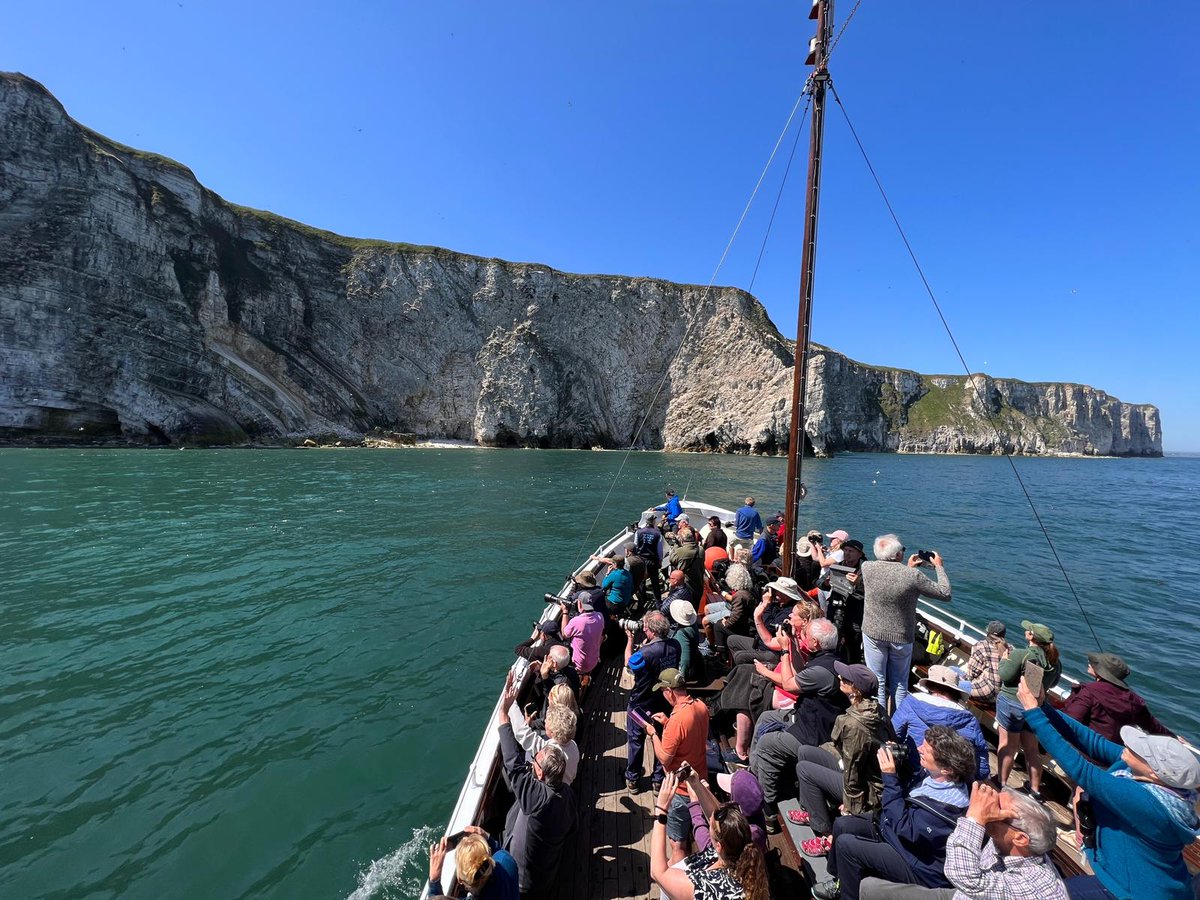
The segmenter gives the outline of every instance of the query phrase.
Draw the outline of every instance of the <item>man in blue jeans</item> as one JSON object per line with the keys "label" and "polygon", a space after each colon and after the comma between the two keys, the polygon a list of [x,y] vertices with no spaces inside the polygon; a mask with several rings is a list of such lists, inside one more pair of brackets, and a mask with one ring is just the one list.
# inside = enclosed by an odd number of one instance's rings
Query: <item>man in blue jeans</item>
{"label": "man in blue jeans", "polygon": [[[666,639],[670,632],[670,622],[661,612],[653,611],[644,617],[641,623],[645,641],[635,652],[634,645],[634,631],[627,631],[627,642],[624,656],[626,668],[633,674],[634,682],[628,699],[626,723],[628,752],[625,778],[627,789],[634,793],[640,789],[639,780],[643,770],[643,755],[646,738],[646,729],[629,714],[635,710],[645,719],[650,719],[654,713],[666,713],[670,710],[661,693],[653,689],[664,669],[677,668],[680,660],[680,645],[675,641]],[[665,772],[656,758],[652,777],[656,787],[662,780]]]}

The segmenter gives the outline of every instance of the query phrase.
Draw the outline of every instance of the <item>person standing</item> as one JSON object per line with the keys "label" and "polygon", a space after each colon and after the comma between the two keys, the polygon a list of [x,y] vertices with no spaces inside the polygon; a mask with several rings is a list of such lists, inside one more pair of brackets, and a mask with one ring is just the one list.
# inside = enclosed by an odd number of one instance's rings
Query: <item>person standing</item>
{"label": "person standing", "polygon": [[1018,747],[1024,752],[1031,795],[1040,800],[1040,784],[1042,768],[1037,739],[1027,725],[1016,695],[1018,686],[1029,665],[1043,668],[1043,690],[1051,690],[1060,680],[1062,668],[1053,632],[1047,625],[1026,621],[1022,622],[1028,647],[1014,650],[1002,661],[998,670],[1001,684],[996,704],[996,723],[998,735],[997,755],[1000,784],[1005,784],[1013,767]]}
{"label": "person standing", "polygon": [[[709,730],[709,713],[705,704],[690,695],[682,672],[674,668],[663,670],[653,690],[660,691],[671,708],[670,714],[656,713],[646,727],[652,740],[656,758],[666,773],[676,773],[685,761],[704,781],[708,777],[707,754],[707,742]],[[668,817],[667,836],[671,844],[672,864],[685,857],[690,846],[691,820],[688,795],[685,787],[680,786],[666,811]],[[661,738],[655,727],[655,723],[661,727]]]}
{"label": "person standing", "polygon": [[[638,650],[634,649],[635,632],[626,630],[627,638],[624,656],[625,666],[633,676],[633,685],[628,696],[626,720],[627,740],[626,788],[635,794],[640,788],[646,732],[636,719],[649,720],[654,713],[665,712],[669,709],[661,694],[654,691],[662,672],[667,669],[677,669],[680,659],[679,643],[667,639],[671,629],[667,616],[655,611],[647,614],[642,620],[641,628],[645,641]],[[656,786],[663,780],[663,770],[656,758],[652,778]]]}
{"label": "person standing", "polygon": [[674,530],[677,520],[682,512],[682,507],[681,502],[676,493],[673,489],[668,488],[665,492],[665,502],[658,506],[654,507],[654,511],[666,513],[665,520],[668,530]]}
{"label": "person standing", "polygon": [[635,532],[633,542],[633,553],[643,560],[646,572],[653,587],[653,602],[647,601],[644,595],[644,581],[635,585],[644,606],[649,605],[657,605],[662,596],[662,561],[665,556],[665,547],[661,531],[657,527],[655,515],[648,515],[644,524]]}
{"label": "person standing", "polygon": [[[935,569],[936,582],[916,571],[925,561],[917,554],[910,555],[906,565],[903,561],[904,547],[896,535],[888,534],[875,538],[873,549],[876,560],[863,562],[859,576],[864,584],[864,615],[862,628],[865,662],[879,680],[878,702],[886,708],[888,697],[892,697],[896,708],[907,695],[916,623],[916,609],[919,596],[950,602],[951,588],[942,557],[934,550],[928,563]],[[848,580],[856,580],[852,573]]]}
{"label": "person standing", "polygon": [[746,496],[744,505],[735,512],[735,537],[737,541],[749,547],[753,541],[755,534],[763,530],[763,525],[761,517],[755,507],[755,498]]}

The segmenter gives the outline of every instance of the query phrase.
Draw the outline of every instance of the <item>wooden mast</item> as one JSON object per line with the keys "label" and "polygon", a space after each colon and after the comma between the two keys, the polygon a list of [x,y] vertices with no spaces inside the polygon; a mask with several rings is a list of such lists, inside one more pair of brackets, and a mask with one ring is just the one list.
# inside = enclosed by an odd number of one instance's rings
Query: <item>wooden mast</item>
{"label": "wooden mast", "polygon": [[802,461],[805,441],[804,432],[808,352],[809,348],[816,249],[826,92],[828,80],[827,59],[833,24],[833,0],[813,0],[810,18],[816,18],[817,27],[806,64],[814,65],[811,81],[811,115],[810,150],[806,194],[806,205],[798,311],[789,440],[785,514],[786,533],[780,547],[784,573],[792,577],[800,516]]}

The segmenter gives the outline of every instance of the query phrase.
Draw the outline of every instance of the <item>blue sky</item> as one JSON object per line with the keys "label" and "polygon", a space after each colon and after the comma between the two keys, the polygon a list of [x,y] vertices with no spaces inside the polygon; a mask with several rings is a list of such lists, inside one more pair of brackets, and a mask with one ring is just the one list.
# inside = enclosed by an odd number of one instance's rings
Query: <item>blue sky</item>
{"label": "blue sky", "polygon": [[[114,139],[176,158],[224,197],[347,234],[429,244],[575,271],[635,274],[706,284],[805,78],[802,55],[812,30],[805,2],[553,2],[237,3],[167,1],[10,4],[0,36],[0,68],[22,71],[45,84],[77,119]],[[1196,404],[1200,209],[1200,7],[1193,3],[1015,2],[864,0],[832,60],[833,77],[971,365],[996,376],[1089,383],[1125,400],[1160,405],[1167,451],[1200,450],[1200,404]],[[959,364],[837,112],[830,109],[813,338],[863,361],[933,372],[959,372]],[[794,337],[804,162],[797,158],[754,290],[781,331]],[[748,287],[783,169],[782,157],[768,177],[717,282]],[[854,5],[840,0],[839,23]]]}

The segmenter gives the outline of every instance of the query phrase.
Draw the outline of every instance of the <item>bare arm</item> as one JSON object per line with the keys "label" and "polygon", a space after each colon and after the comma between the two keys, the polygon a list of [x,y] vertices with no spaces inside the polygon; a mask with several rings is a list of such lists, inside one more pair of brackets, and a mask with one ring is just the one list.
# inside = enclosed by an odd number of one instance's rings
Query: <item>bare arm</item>
{"label": "bare arm", "polygon": [[[671,867],[668,859],[666,825],[656,820],[652,825],[650,858],[652,879],[658,884],[671,900],[695,900],[693,885],[685,871]],[[665,777],[656,802],[655,816],[664,815],[675,793],[678,781],[675,773],[667,773]]]}

